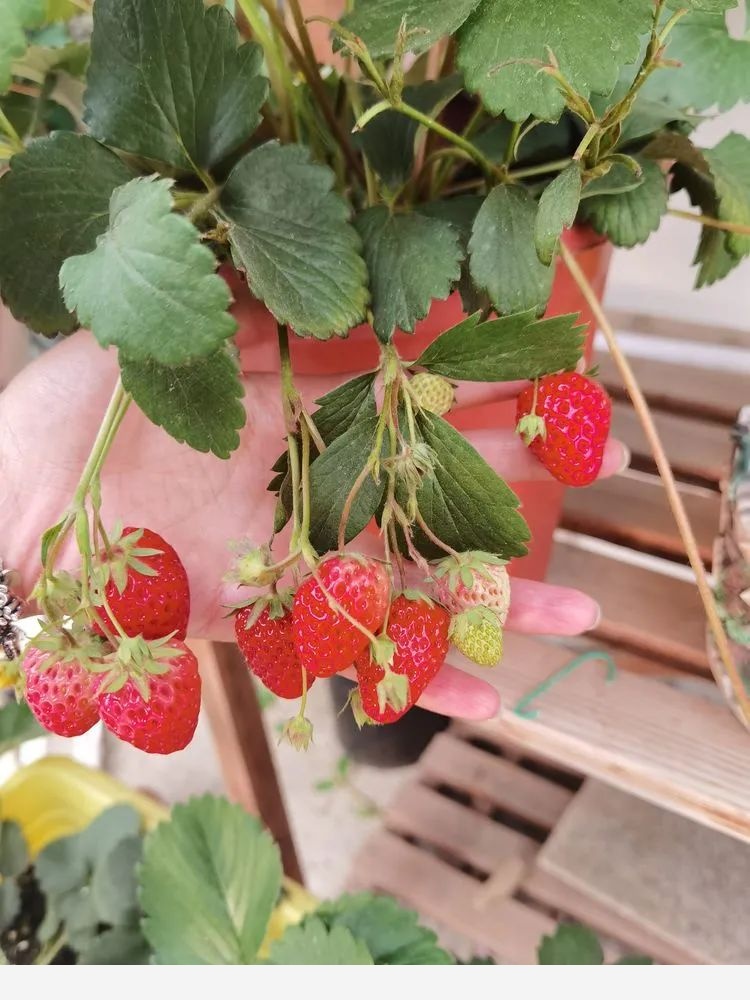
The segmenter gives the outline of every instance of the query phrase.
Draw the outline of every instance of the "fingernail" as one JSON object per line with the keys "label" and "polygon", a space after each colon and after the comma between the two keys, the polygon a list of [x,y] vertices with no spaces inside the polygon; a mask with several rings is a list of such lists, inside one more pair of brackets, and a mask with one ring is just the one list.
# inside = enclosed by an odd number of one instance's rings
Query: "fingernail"
{"label": "fingernail", "polygon": [[632,456],[630,448],[622,442],[620,442],[623,454],[620,466],[618,468],[617,473],[621,474],[629,468]]}
{"label": "fingernail", "polygon": [[598,627],[601,622],[602,618],[602,610],[601,606],[597,604],[596,609],[596,613],[594,619],[592,623],[585,631],[593,631]]}

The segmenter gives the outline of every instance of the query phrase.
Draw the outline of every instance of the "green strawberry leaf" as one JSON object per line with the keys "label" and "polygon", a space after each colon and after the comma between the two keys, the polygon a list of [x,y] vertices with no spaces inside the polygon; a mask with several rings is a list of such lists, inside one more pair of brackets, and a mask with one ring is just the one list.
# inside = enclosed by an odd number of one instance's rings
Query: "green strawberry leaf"
{"label": "green strawberry leaf", "polygon": [[116,805],[103,812],[87,827],[79,833],[56,840],[43,849],[35,861],[35,874],[45,894],[56,899],[84,889],[88,898],[88,885],[91,876],[99,864],[124,841],[137,835],[140,829],[140,818],[135,810],[127,805]]}
{"label": "green strawberry leaf", "polygon": [[[314,423],[325,444],[329,445],[339,436],[358,421],[375,417],[377,412],[374,390],[375,373],[360,375],[338,387],[316,401],[319,408],[313,414]],[[276,514],[274,530],[279,533],[292,515],[292,486],[286,449],[273,466],[273,470],[277,475],[267,488],[279,497]],[[318,453],[313,442],[311,446],[314,459]]]}
{"label": "green strawberry leaf", "polygon": [[[413,170],[416,139],[420,128],[417,122],[398,111],[392,110],[379,114],[367,124],[363,130],[355,135],[354,141],[364,152],[370,164],[386,186],[395,189],[410,178]],[[435,118],[448,102],[462,90],[461,76],[454,74],[439,80],[428,80],[420,84],[404,88],[403,101]]]}
{"label": "green strawberry leaf", "polygon": [[313,414],[314,423],[325,443],[329,444],[357,421],[370,418],[376,415],[376,405],[374,391],[375,373],[368,373],[356,377],[339,386],[316,401],[318,408]]}
{"label": "green strawberry leaf", "polygon": [[[713,177],[718,201],[718,214],[720,219],[750,226],[750,139],[738,133],[730,133],[715,148],[702,150]],[[726,233],[726,249],[734,256],[740,258],[750,253],[750,236],[734,233]]]}
{"label": "green strawberry leaf", "polygon": [[643,173],[636,175],[632,169],[621,162],[615,161],[611,166],[607,173],[587,182],[581,193],[581,201],[600,195],[616,195],[635,190],[644,183]]}
{"label": "green strawberry leaf", "polygon": [[151,953],[147,943],[137,928],[116,926],[100,933],[90,939],[82,949],[78,950],[77,965],[145,965],[150,963]]}
{"label": "green strawberry leaf", "polygon": [[237,47],[237,27],[228,12],[220,6],[205,7],[201,0],[97,0],[93,14],[94,23],[84,117],[91,133],[109,145],[182,170],[198,171],[215,166],[238,148],[255,132],[267,93],[267,82],[260,74],[263,58],[262,50],[253,42]]}
{"label": "green strawberry leaf", "polygon": [[575,160],[565,168],[545,189],[540,198],[535,225],[535,245],[540,261],[546,265],[550,265],[556,253],[560,237],[564,229],[570,228],[574,223],[580,201],[582,187],[580,165]]}
{"label": "green strawberry leaf", "polygon": [[543,965],[602,965],[604,960],[603,951],[596,935],[591,930],[578,925],[560,924],[553,935],[544,936],[538,950],[538,964]]}
{"label": "green strawberry leaf", "polygon": [[133,836],[122,839],[100,862],[95,868],[91,881],[91,895],[99,922],[114,925],[123,925],[135,922],[138,912],[137,891],[138,887],[137,866],[141,859],[143,842],[141,836]]}
{"label": "green strawberry leaf", "polygon": [[21,827],[13,820],[0,821],[0,881],[4,878],[13,878],[22,874],[29,865],[29,857],[25,838]]}
{"label": "green strawberry leaf", "polygon": [[138,177],[114,191],[110,204],[110,227],[89,254],[67,258],[60,271],[60,282],[67,307],[76,310],[82,322],[90,327],[102,346],[116,345],[132,360],[177,365],[214,353],[236,330],[236,323],[226,310],[231,300],[226,283],[215,273],[215,257],[200,241],[200,233],[188,219],[172,212],[171,180]]}
{"label": "green strawberry leaf", "polygon": [[[377,421],[377,416],[363,416],[333,441],[322,455],[315,460],[310,469],[310,489],[312,501],[310,525],[310,539],[317,552],[335,550],[338,546],[339,526],[346,503],[353,487],[365,466],[374,444]],[[345,538],[347,542],[357,536],[375,515],[382,501],[386,487],[386,476],[382,474],[377,482],[369,473],[354,500],[347,520]]]}
{"label": "green strawberry leaf", "polygon": [[[729,233],[709,225],[701,228],[701,234],[693,261],[698,268],[695,284],[697,288],[710,285],[727,276],[740,262],[742,258],[730,252]],[[679,163],[672,170],[674,190],[685,189],[693,205],[698,206],[703,214],[713,217],[719,216],[719,201],[714,181],[704,156],[705,171]]]}
{"label": "green strawberry leaf", "polygon": [[140,903],[144,914],[142,928],[159,964],[217,965],[253,963],[264,936],[281,888],[282,871],[278,847],[256,819],[239,806],[208,794],[172,808],[171,818],[146,836],[140,875]]}
{"label": "green strawberry leaf", "polygon": [[47,735],[47,733],[36,720],[26,702],[11,701],[0,708],[0,756],[17,747],[29,740],[39,738]]}
{"label": "green strawberry leaf", "polygon": [[500,313],[514,313],[533,309],[538,314],[543,313],[549,297],[553,275],[553,269],[540,262],[535,247],[535,235],[537,204],[526,190],[518,186],[500,185],[492,190],[476,216],[469,245],[471,276],[476,286],[487,293],[495,309]]}
{"label": "green strawberry leaf", "polygon": [[344,334],[363,319],[367,301],[366,268],[359,254],[360,239],[348,220],[349,211],[343,199],[331,190],[335,175],[326,167],[310,162],[310,154],[304,147],[270,142],[251,151],[234,168],[225,185],[220,204],[229,226],[229,236],[236,265],[245,271],[251,292],[265,303],[280,323],[289,323],[298,334],[326,339],[335,334]]}
{"label": "green strawberry leaf", "polygon": [[288,927],[283,936],[272,944],[269,962],[273,965],[373,965],[373,960],[364,943],[355,939],[349,930],[343,926],[334,926],[329,931],[321,920],[309,918],[301,925]]}
{"label": "green strawberry leaf", "polygon": [[699,112],[718,106],[719,111],[726,111],[739,102],[750,100],[750,73],[747,68],[750,58],[750,38],[735,39],[729,34],[723,14],[718,14],[695,11],[684,17],[674,28],[667,42],[666,57],[680,64],[654,73],[647,81],[642,92],[647,98],[665,101],[674,108],[689,109]]}
{"label": "green strawberry leaf", "polygon": [[3,298],[16,318],[43,334],[70,332],[78,326],[78,321],[65,307],[58,280],[61,265],[68,256],[93,251],[97,238],[107,229],[110,198],[114,189],[132,179],[133,173],[114,154],[88,137],[62,132],[33,142],[25,153],[13,158],[10,170],[0,178],[0,289]]}
{"label": "green strawberry leaf", "polygon": [[45,0],[0,0],[0,93],[4,93],[10,86],[12,77],[11,70],[12,63],[23,56],[27,48],[27,38],[24,29],[38,26],[43,22],[45,10]]}
{"label": "green strawberry leaf", "polygon": [[[702,150],[695,146],[689,137],[676,132],[662,132],[651,140],[641,151],[641,156],[655,160],[673,160],[691,169],[709,175],[710,168]],[[617,168],[627,169],[617,163],[610,174]],[[586,188],[587,192],[594,184],[589,184]]]}
{"label": "green strawberry leaf", "polygon": [[475,314],[436,338],[413,364],[450,379],[487,382],[531,379],[556,371],[573,369],[581,357],[585,328],[576,324],[577,314],[564,315],[538,321],[531,310],[479,323],[479,314]]}
{"label": "green strawberry leaf", "polygon": [[20,912],[21,908],[21,897],[19,889],[15,881],[5,880],[0,883],[0,933],[13,923],[13,922]]}
{"label": "green strawberry leaf", "polygon": [[443,220],[452,224],[458,230],[462,247],[467,248],[475,218],[484,201],[481,196],[471,195],[464,195],[447,199],[434,201],[415,205],[415,211],[428,217]]}
{"label": "green strawberry leaf", "polygon": [[581,203],[581,217],[592,225],[597,232],[608,237],[616,246],[629,247],[642,243],[657,229],[667,208],[668,193],[666,178],[659,166],[651,160],[640,160],[643,172],[642,182],[634,189],[616,194],[604,194],[586,198]]}
{"label": "green strawberry leaf", "polygon": [[375,333],[383,343],[389,342],[396,328],[412,333],[417,321],[427,315],[433,299],[446,299],[460,275],[460,265],[463,255],[458,234],[452,225],[444,221],[414,213],[393,215],[386,206],[374,206],[356,218],[356,227],[363,241],[363,250],[369,273]]}
{"label": "green strawberry leaf", "polygon": [[412,911],[403,908],[394,900],[384,896],[376,896],[369,893],[361,893],[354,895],[345,895],[332,902],[323,903],[315,912],[314,919],[320,919],[330,931],[335,927],[345,927],[355,938],[366,946],[375,964],[392,965],[439,965],[456,964],[453,956],[439,946],[434,932],[420,925],[418,915]]}
{"label": "green strawberry leaf", "polygon": [[373,57],[388,56],[394,53],[398,34],[404,21],[407,33],[407,50],[414,53],[426,51],[442,38],[454,33],[482,0],[358,0],[354,10],[342,19],[343,26],[361,38]]}
{"label": "green strawberry leaf", "polygon": [[556,121],[564,110],[565,100],[555,82],[539,70],[542,63],[548,64],[553,57],[570,84],[586,98],[592,93],[607,94],[613,89],[622,67],[635,61],[639,55],[642,35],[650,29],[653,13],[652,0],[600,0],[595,4],[583,3],[579,0],[557,0],[553,5],[546,0],[483,0],[459,31],[458,64],[470,90],[479,92],[487,109],[497,115],[503,112],[511,121],[522,121],[531,116],[548,121]]}
{"label": "green strawberry leaf", "polygon": [[132,362],[120,355],[122,384],[149,419],[166,430],[176,440],[202,452],[210,452],[225,460],[240,444],[239,432],[245,423],[246,415],[242,400],[244,393],[236,362],[223,347],[208,357],[183,366],[165,366],[152,361]]}
{"label": "green strawberry leaf", "polygon": [[[423,412],[417,416],[418,428],[423,441],[435,455],[434,473],[425,475],[417,492],[419,511],[429,529],[444,543],[458,551],[480,550],[494,553],[504,559],[524,555],[530,535],[527,525],[518,512],[519,501],[515,494],[460,433],[439,417]],[[417,528],[414,532],[415,543],[421,553],[431,559],[446,554]],[[399,503],[406,500],[399,488]]]}

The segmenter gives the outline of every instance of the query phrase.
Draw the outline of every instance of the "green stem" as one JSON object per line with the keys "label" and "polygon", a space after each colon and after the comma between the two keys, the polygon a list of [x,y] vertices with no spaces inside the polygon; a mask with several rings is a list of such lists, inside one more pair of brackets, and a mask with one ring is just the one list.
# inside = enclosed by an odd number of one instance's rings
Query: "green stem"
{"label": "green stem", "polygon": [[292,105],[294,101],[294,84],[288,67],[282,56],[275,37],[267,28],[257,7],[253,0],[238,0],[239,5],[249,25],[253,35],[264,50],[272,90],[280,107],[283,131],[289,125],[296,136],[297,134],[297,124]]}
{"label": "green stem", "polygon": [[11,147],[15,153],[20,153],[24,151],[25,147],[18,133],[1,108],[0,109],[0,130],[8,137]]}
{"label": "green stem", "polygon": [[303,551],[310,547],[309,536],[311,513],[310,467],[310,433],[307,425],[303,420],[300,427],[302,442],[301,492],[302,496],[302,518],[300,532],[299,543]]}
{"label": "green stem", "polygon": [[600,133],[601,127],[599,122],[595,122],[590,125],[574,153],[573,160],[577,161],[581,160],[585,152],[594,140]]}
{"label": "green stem", "polygon": [[512,162],[515,157],[515,148],[520,134],[521,126],[521,122],[515,122],[512,127],[502,164],[507,167]]}
{"label": "green stem", "polygon": [[524,178],[538,176],[562,170],[572,162],[572,157],[567,157],[537,165],[508,171],[508,177],[512,180],[519,180]]}
{"label": "green stem", "polygon": [[340,146],[349,166],[360,180],[364,181],[364,170],[350,143],[349,138],[337,118],[329,101],[325,86],[318,70],[317,61],[311,64],[307,60],[304,53],[296,43],[275,5],[274,0],[258,0],[305,78],[330,129],[333,136]]}
{"label": "green stem", "polygon": [[750,225],[717,219],[706,215],[685,210],[673,209],[671,208],[667,210],[669,215],[701,224],[708,227],[747,236],[750,235]]}
{"label": "green stem", "polygon": [[209,211],[217,201],[221,193],[220,187],[216,186],[211,186],[209,190],[194,201],[186,214],[189,221],[195,224]]}
{"label": "green stem", "polygon": [[55,936],[45,944],[34,961],[35,965],[48,965],[52,963],[59,953],[67,944],[67,933],[61,928]]}
{"label": "green stem", "polygon": [[[63,527],[50,547],[38,586],[40,594],[45,594],[44,584],[48,580],[53,569],[61,547],[75,523],[77,512],[83,508],[94,478],[98,476],[114,439],[115,435],[130,402],[130,398],[118,377],[110,402],[75,491],[70,511],[66,515]],[[41,602],[46,613],[43,596]]]}
{"label": "green stem", "polygon": [[394,109],[429,129],[469,155],[474,162],[478,165],[487,179],[503,179],[503,171],[490,161],[476,146],[463,136],[455,132],[413,106],[400,100],[393,104]]}

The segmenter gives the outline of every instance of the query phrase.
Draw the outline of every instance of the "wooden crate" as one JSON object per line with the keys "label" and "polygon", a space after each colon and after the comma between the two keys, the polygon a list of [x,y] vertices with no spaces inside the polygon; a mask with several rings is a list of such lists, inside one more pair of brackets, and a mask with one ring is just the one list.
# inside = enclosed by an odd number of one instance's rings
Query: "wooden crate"
{"label": "wooden crate", "polygon": [[[457,934],[504,962],[533,962],[537,942],[560,915],[583,921],[612,939],[617,947],[642,950],[665,963],[698,961],[668,940],[612,911],[579,886],[573,890],[533,863],[539,846],[554,827],[583,777],[591,776],[733,837],[750,842],[750,736],[731,715],[710,678],[703,611],[686,557],[642,433],[609,357],[599,358],[601,376],[615,400],[614,432],[628,444],[634,456],[630,472],[584,491],[569,490],[550,571],[550,581],[595,593],[604,612],[597,629],[583,640],[559,642],[509,635],[504,663],[494,676],[504,704],[498,719],[482,724],[456,723],[431,744],[420,763],[418,777],[397,798],[354,869],[361,884],[395,894],[451,934]],[[707,565],[719,520],[719,489],[730,451],[730,428],[740,406],[750,400],[750,379],[745,375],[639,360],[636,373],[653,409]],[[603,666],[591,661],[563,679],[534,702],[535,716],[515,712],[517,702],[580,652],[598,649],[612,656],[619,672],[609,684]],[[660,334],[660,323],[626,315],[619,320],[626,329]],[[721,329],[717,343],[750,350],[750,336]],[[689,339],[711,342],[709,330],[692,326]],[[672,324],[664,320],[663,337],[677,336]]]}

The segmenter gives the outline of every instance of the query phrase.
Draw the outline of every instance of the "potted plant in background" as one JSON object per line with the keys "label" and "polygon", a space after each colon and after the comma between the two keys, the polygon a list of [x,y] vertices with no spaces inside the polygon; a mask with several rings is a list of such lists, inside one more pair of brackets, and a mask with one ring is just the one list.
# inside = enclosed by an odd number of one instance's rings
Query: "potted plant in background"
{"label": "potted plant in background", "polygon": [[[748,94],[747,43],[728,36],[723,18],[732,0],[603,2],[582,12],[578,3],[506,0],[361,0],[340,22],[326,22],[338,54],[335,69],[318,60],[299,1],[289,0],[287,19],[271,0],[239,0],[236,23],[224,7],[193,0],[95,0],[89,63],[64,59],[39,69],[25,43],[50,12],[40,0],[4,7],[2,151],[10,166],[0,181],[0,292],[15,316],[43,334],[68,333],[84,323],[103,346],[118,348],[121,376],[69,510],[44,536],[37,597],[45,616],[41,669],[66,662],[102,678],[90,710],[124,738],[161,753],[185,744],[191,725],[147,739],[120,724],[127,709],[152,726],[151,690],[173,691],[178,675],[192,691],[183,715],[194,728],[199,692],[196,667],[179,642],[183,625],[164,621],[154,636],[127,622],[119,597],[162,572],[149,561],[163,557],[180,572],[165,541],[113,535],[100,519],[102,466],[130,403],[184,444],[227,460],[240,441],[242,385],[230,342],[239,325],[275,333],[253,357],[257,370],[280,370],[287,440],[270,487],[279,497],[271,539],[291,522],[287,545],[251,547],[237,559],[237,580],[264,593],[239,611],[237,635],[252,667],[267,683],[267,648],[289,671],[276,687],[302,700],[287,735],[303,746],[311,733],[304,711],[308,684],[358,662],[360,715],[374,722],[400,718],[439,668],[451,641],[483,663],[499,660],[507,598],[504,563],[524,556],[534,535],[542,566],[559,505],[559,493],[536,494],[523,493],[525,524],[517,497],[454,428],[508,420],[496,409],[451,414],[451,381],[533,381],[514,406],[526,439],[562,482],[589,482],[599,468],[608,426],[608,401],[592,379],[570,373],[586,364],[586,319],[597,318],[651,440],[693,564],[722,662],[742,706],[747,704],[670,471],[644,401],[599,304],[610,244],[633,247],[658,227],[672,189],[685,188],[696,205],[698,284],[717,281],[750,253],[750,140],[730,134],[713,150],[699,150],[689,139],[697,111],[730,106]],[[86,77],[77,129],[25,141],[46,128],[46,102],[76,73]],[[346,382],[308,411],[294,385],[294,371],[358,371],[366,361],[375,370]],[[376,521],[386,565],[334,555]],[[391,579],[405,574],[408,559],[430,580],[429,594],[391,596]],[[560,434],[554,413],[579,391],[587,421]],[[73,578],[56,568],[60,547],[72,533],[81,553],[81,572]],[[416,656],[409,637],[423,625],[435,636],[426,660]],[[12,122],[16,97],[32,99],[31,117]],[[573,475],[571,456],[580,446],[588,463],[582,476]],[[296,597],[276,586],[291,571]]]}

